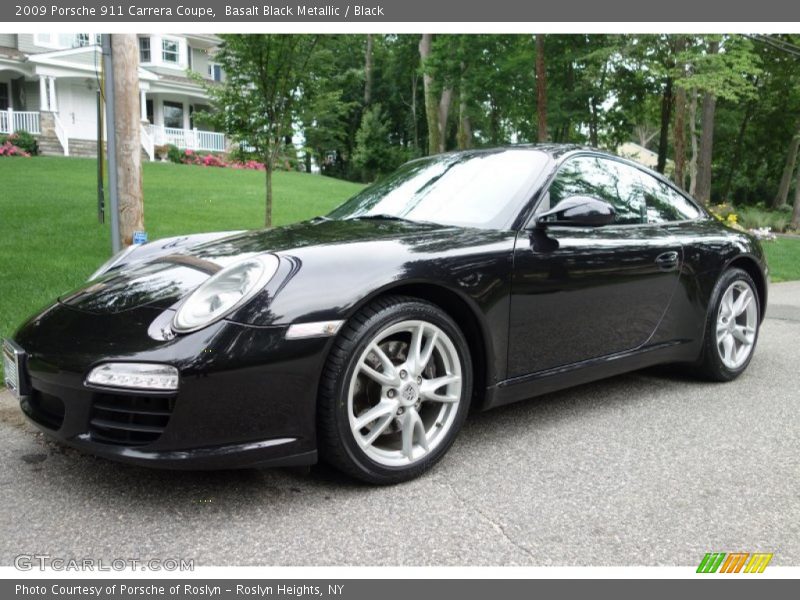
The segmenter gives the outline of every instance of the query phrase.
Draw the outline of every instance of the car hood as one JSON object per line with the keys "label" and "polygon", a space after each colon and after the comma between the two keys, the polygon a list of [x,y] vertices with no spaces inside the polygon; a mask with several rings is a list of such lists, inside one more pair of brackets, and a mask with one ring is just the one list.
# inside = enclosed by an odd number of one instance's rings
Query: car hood
{"label": "car hood", "polygon": [[[311,247],[338,246],[395,240],[411,246],[429,243],[434,239],[445,238],[462,229],[438,224],[383,220],[363,220],[333,221],[320,219],[277,228],[244,232],[178,249],[166,248],[162,253],[105,275],[59,298],[62,304],[81,311],[102,314],[120,312],[146,305],[163,308],[170,307],[196,288],[217,271],[237,261],[263,253],[290,254],[295,250]],[[331,265],[335,263],[334,255],[330,254]]]}

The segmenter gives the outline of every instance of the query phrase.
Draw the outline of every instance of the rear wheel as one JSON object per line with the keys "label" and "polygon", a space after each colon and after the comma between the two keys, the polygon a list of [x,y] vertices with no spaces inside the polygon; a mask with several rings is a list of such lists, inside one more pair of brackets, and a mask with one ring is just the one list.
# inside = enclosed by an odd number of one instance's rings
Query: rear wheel
{"label": "rear wheel", "polygon": [[751,277],[743,270],[735,268],[727,271],[721,276],[715,287],[707,318],[702,360],[700,367],[701,374],[712,380],[721,381],[729,381],[739,376],[748,366],[754,351],[759,331],[761,309],[755,285]]}
{"label": "rear wheel", "polygon": [[369,483],[388,484],[407,480],[417,476],[437,462],[450,447],[467,414],[472,382],[470,354],[463,334],[448,315],[432,304],[411,298],[391,297],[378,300],[363,309],[349,321],[338,336],[325,368],[320,392],[319,423],[321,458],[345,472]]}

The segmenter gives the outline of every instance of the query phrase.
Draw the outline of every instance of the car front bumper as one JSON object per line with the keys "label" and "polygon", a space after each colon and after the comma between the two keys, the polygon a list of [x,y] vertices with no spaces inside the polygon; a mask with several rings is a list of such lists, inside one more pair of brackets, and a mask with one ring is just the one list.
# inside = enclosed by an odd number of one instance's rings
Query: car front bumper
{"label": "car front bumper", "polygon": [[[221,321],[201,331],[164,340],[149,335],[147,327],[165,312],[151,306],[108,315],[89,314],[56,304],[22,326],[13,340],[25,353],[21,371],[25,394],[19,404],[29,420],[49,437],[80,450],[106,458],[146,466],[177,469],[215,469],[307,465],[316,462],[315,411],[318,380],[329,338],[285,340],[286,327],[256,327]],[[86,374],[98,364],[115,361],[174,364],[181,374],[177,392],[143,391],[97,387],[85,384]]]}

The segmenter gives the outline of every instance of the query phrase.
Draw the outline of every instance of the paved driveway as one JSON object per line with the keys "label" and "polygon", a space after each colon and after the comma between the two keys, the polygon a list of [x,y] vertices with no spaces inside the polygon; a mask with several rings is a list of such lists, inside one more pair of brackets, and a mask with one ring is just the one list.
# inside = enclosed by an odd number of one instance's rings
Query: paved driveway
{"label": "paved driveway", "polygon": [[260,564],[457,565],[694,565],[708,551],[774,551],[773,564],[800,566],[800,283],[772,285],[770,306],[755,357],[748,372],[733,384],[707,384],[663,371],[647,371],[619,377],[471,417],[453,449],[437,469],[424,478],[399,487],[374,489],[350,482],[329,469],[170,473],[120,465],[80,454],[45,441],[22,417],[13,399],[3,391],[0,402],[0,564],[11,564],[16,554],[40,552],[62,557],[194,558],[197,565]]}

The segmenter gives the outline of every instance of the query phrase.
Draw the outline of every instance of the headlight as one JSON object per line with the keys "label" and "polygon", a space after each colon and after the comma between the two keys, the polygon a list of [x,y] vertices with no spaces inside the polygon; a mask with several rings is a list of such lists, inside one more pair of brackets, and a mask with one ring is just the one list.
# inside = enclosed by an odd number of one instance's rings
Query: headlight
{"label": "headlight", "polygon": [[89,277],[87,281],[92,281],[106,272],[119,263],[139,246],[135,245],[131,245],[117,253],[104,263]]}
{"label": "headlight", "polygon": [[172,328],[178,332],[188,332],[200,329],[222,318],[246,302],[264,287],[276,272],[278,267],[278,259],[273,255],[263,255],[238,262],[223,269],[208,279],[193,292],[188,297],[179,308],[173,319]]}

